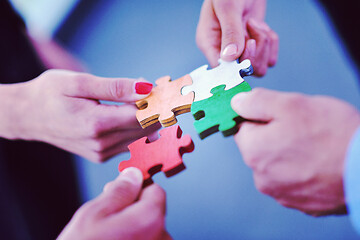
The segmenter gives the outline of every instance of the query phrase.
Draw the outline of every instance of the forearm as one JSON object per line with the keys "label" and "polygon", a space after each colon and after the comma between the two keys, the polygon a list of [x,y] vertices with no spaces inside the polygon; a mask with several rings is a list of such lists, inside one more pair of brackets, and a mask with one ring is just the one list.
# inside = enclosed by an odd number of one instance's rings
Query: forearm
{"label": "forearm", "polygon": [[8,139],[20,139],[24,130],[21,125],[22,119],[22,112],[25,111],[25,102],[23,98],[23,93],[24,83],[19,83],[15,84],[0,84],[0,137]]}

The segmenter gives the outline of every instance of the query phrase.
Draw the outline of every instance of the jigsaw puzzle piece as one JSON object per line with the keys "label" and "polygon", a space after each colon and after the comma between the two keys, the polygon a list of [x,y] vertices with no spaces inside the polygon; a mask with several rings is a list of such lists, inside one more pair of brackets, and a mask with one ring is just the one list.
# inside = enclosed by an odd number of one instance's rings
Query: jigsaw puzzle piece
{"label": "jigsaw puzzle piece", "polygon": [[139,109],[136,114],[137,118],[143,129],[159,121],[163,127],[167,127],[177,123],[176,116],[190,111],[191,107],[194,97],[194,93],[190,93],[185,96],[181,94],[181,90],[183,86],[193,83],[189,75],[186,75],[182,77],[171,82],[171,78],[168,76],[163,77],[156,80],[156,85],[153,89],[151,93],[148,97],[143,99],[136,102],[136,104]]}
{"label": "jigsaw puzzle piece", "polygon": [[150,142],[148,138],[144,137],[132,143],[128,147],[132,157],[128,160],[120,162],[119,167],[119,172],[129,167],[135,167],[141,170],[144,178],[144,184],[146,185],[153,182],[152,181],[151,177],[156,173],[160,171],[164,172],[167,177],[172,176],[184,169],[185,169],[182,159],[182,154],[194,151],[194,143],[189,135],[182,136],[182,129],[177,125],[159,130],[160,138],[154,142]]}
{"label": "jigsaw puzzle piece", "polygon": [[205,99],[211,97],[211,89],[217,86],[221,85],[225,85],[225,90],[228,90],[243,82],[244,81],[243,77],[251,75],[253,73],[253,69],[250,60],[246,59],[239,63],[237,61],[229,62],[224,61],[220,59],[218,66],[212,69],[208,69],[208,65],[201,66],[193,71],[189,74],[192,80],[192,85],[185,86],[180,90],[183,95],[189,94],[191,92],[195,92],[194,102],[200,101]]}
{"label": "jigsaw puzzle piece", "polygon": [[232,109],[231,105],[231,101],[232,97],[241,92],[246,92],[251,90],[250,85],[245,81],[240,84],[228,90],[225,90],[225,85],[221,85],[214,88],[210,91],[213,95],[209,98],[199,101],[192,103],[191,111],[195,119],[194,126],[199,135],[201,139],[203,139],[212,134],[220,130],[224,136],[229,136],[234,134],[238,131],[237,126],[243,119]]}

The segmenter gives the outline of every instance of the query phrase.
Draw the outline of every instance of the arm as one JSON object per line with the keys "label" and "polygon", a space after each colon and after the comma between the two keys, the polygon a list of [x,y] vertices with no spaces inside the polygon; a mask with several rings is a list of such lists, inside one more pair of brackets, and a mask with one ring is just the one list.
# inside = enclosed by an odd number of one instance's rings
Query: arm
{"label": "arm", "polygon": [[159,186],[154,184],[142,190],[142,186],[143,180],[141,171],[135,168],[128,168],[121,173],[118,178],[106,185],[102,194],[95,199],[84,204],[75,214],[58,238],[63,240],[68,239],[141,239],[148,240],[163,239],[172,239],[165,229],[166,196],[164,191]]}
{"label": "arm", "polygon": [[360,235],[360,190],[359,192],[360,186],[360,128],[358,128],[349,146],[349,150],[347,156],[345,167],[345,173],[344,182],[345,194],[348,212],[353,224],[359,235]]}
{"label": "arm", "polygon": [[252,92],[239,94],[232,99],[232,107],[239,115],[247,119],[258,120],[266,123],[244,122],[234,138],[243,156],[245,162],[253,169],[255,184],[260,191],[275,198],[281,204],[287,207],[294,208],[311,215],[317,216],[331,214],[344,214],[346,211],[343,182],[344,164],[349,143],[355,131],[360,125],[360,113],[352,106],[338,99],[322,96],[310,96],[293,93],[283,93],[262,89],[256,89]]}
{"label": "arm", "polygon": [[[135,116],[137,108],[131,103],[148,95],[153,85],[142,79],[116,78],[103,78],[83,73],[79,73],[63,70],[48,70],[33,80],[23,83],[7,85],[7,84],[0,85],[0,92],[2,100],[0,104],[0,137],[15,139],[42,141],[79,155],[96,162],[103,161],[119,153],[127,150],[127,145],[134,140],[152,132],[155,128],[144,130],[140,127]],[[122,105],[111,105],[101,104],[99,100],[105,100],[126,103]]]}
{"label": "arm", "polygon": [[232,61],[240,58],[240,60],[246,59],[250,59],[254,68],[255,75],[262,76],[266,73],[268,67],[275,65],[277,60],[278,48],[278,37],[276,33],[270,29],[264,21],[266,5],[266,0],[205,0],[202,7],[196,35],[196,42],[207,58],[212,67],[217,66],[219,57],[227,61]]}

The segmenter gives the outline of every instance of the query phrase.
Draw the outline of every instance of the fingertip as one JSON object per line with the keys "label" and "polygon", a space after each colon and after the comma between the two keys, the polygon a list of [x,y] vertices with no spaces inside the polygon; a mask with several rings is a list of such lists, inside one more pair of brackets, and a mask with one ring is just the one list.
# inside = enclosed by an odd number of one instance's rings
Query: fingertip
{"label": "fingertip", "polygon": [[239,49],[237,44],[233,43],[230,43],[225,47],[221,53],[221,58],[226,61],[232,61],[238,58],[239,53],[238,49]]}
{"label": "fingertip", "polygon": [[241,92],[234,96],[231,101],[231,105],[234,111],[238,113],[239,113],[242,108],[243,104],[244,106],[244,101],[248,98],[251,92]]}
{"label": "fingertip", "polygon": [[129,167],[129,168],[124,169],[120,174],[115,180],[116,181],[124,181],[124,180],[134,184],[135,185],[141,185],[143,181],[143,175],[141,171],[137,168],[133,167]]}
{"label": "fingertip", "polygon": [[151,201],[152,202],[159,206],[164,206],[164,211],[166,211],[165,205],[166,201],[166,194],[165,190],[158,185],[156,184],[151,184],[144,189],[139,199]]}

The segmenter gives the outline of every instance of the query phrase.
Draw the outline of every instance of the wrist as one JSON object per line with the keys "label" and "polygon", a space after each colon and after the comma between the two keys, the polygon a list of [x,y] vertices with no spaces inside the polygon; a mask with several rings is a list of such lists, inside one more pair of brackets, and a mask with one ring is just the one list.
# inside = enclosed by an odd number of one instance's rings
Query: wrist
{"label": "wrist", "polygon": [[0,84],[0,97],[1,95],[0,104],[0,137],[13,140],[20,139],[25,139],[25,130],[22,126],[23,118],[22,112],[24,112],[26,108],[26,101],[24,98],[24,87],[25,83],[17,83],[15,84]]}

